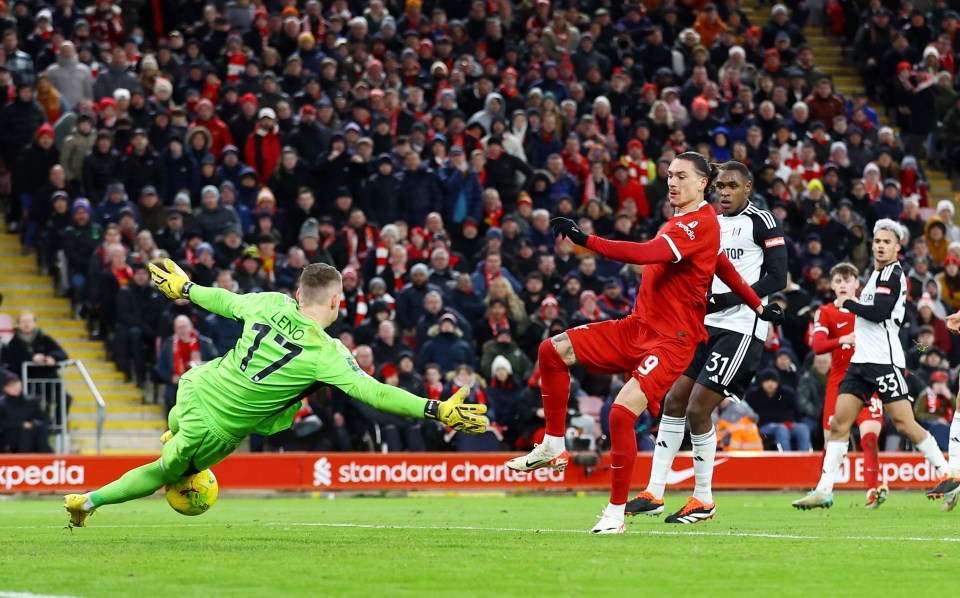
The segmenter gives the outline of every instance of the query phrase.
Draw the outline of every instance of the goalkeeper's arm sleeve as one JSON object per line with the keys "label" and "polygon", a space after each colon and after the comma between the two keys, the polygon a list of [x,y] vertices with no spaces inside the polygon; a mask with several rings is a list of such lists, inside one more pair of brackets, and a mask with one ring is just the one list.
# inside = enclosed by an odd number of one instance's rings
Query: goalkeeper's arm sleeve
{"label": "goalkeeper's arm sleeve", "polygon": [[399,388],[382,383],[364,373],[348,349],[336,339],[333,344],[322,349],[325,354],[318,365],[317,380],[336,387],[348,395],[376,409],[389,413],[407,417],[424,418],[427,400]]}
{"label": "goalkeeper's arm sleeve", "polygon": [[369,376],[358,377],[352,388],[340,388],[351,396],[381,411],[401,416],[424,419],[428,400],[412,394],[405,390],[382,383]]}
{"label": "goalkeeper's arm sleeve", "polygon": [[205,287],[194,284],[189,287],[189,299],[197,305],[213,313],[233,319],[237,319],[237,313],[240,301],[242,296],[226,290],[218,288]]}

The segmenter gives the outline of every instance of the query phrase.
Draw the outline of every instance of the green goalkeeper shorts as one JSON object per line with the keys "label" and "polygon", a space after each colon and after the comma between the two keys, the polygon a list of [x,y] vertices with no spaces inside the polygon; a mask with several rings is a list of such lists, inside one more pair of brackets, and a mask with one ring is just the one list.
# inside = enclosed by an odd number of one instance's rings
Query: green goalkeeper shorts
{"label": "green goalkeeper shorts", "polygon": [[161,467],[166,479],[173,480],[205,470],[222,461],[238,447],[243,439],[223,431],[213,420],[194,392],[192,380],[180,380],[177,396],[177,403],[170,412],[168,419],[169,426],[174,435],[162,448]]}

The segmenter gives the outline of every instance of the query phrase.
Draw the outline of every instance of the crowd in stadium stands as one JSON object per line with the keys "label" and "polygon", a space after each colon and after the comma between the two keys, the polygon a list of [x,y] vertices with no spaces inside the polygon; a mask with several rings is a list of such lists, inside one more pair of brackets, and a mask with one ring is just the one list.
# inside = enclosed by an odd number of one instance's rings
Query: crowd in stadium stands
{"label": "crowd in stadium stands", "polygon": [[[903,328],[919,418],[945,446],[960,345],[944,328],[945,312],[960,307],[960,235],[951,198],[929,196],[921,159],[953,172],[960,160],[960,97],[955,88],[960,17],[946,0],[936,0],[927,14],[907,0],[827,2],[828,23],[863,75],[865,92],[841,98],[802,33],[809,15],[805,2],[773,5],[765,22],[750,22],[737,0],[678,2],[586,0],[306,0],[32,1],[0,2],[0,194],[9,197],[8,225],[51,274],[121,369],[138,384],[161,383],[170,408],[182,373],[233,348],[242,323],[205,312],[186,300],[168,301],[152,286],[145,263],[170,255],[199,283],[241,292],[293,292],[303,265],[326,261],[343,273],[342,316],[329,332],[351,348],[365,373],[434,400],[469,385],[471,401],[485,402],[494,425],[488,434],[471,438],[369,409],[335,390],[325,389],[306,400],[292,430],[254,443],[254,448],[494,450],[528,448],[543,435],[536,348],[542,340],[569,327],[627,315],[631,309],[643,268],[602,260],[552,235],[549,218],[570,215],[588,232],[619,240],[649,240],[670,215],[664,174],[672,157],[687,149],[747,164],[754,177],[752,202],[783,220],[790,259],[790,284],[774,296],[789,316],[767,339],[761,372],[743,404],[727,402],[716,416],[727,437],[755,426],[756,448],[807,450],[822,443],[819,423],[829,359],[813,357],[807,340],[818,305],[831,301],[828,270],[842,259],[869,273],[872,225],[880,217],[898,218],[909,232],[901,258],[909,277],[909,317]],[[569,412],[605,418],[606,408],[593,408],[617,389],[618,378],[577,373]],[[0,406],[3,430],[43,426],[42,412],[24,406],[20,386],[8,380]],[[644,417],[637,426],[645,449],[655,423]],[[36,434],[6,444],[36,449]],[[904,134],[880,124],[881,112]]]}

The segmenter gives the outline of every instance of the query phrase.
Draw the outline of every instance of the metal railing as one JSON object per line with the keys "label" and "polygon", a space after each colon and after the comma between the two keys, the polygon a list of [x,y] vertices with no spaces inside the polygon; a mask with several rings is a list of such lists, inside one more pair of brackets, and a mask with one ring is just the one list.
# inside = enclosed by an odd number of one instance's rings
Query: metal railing
{"label": "metal railing", "polygon": [[[106,403],[81,360],[70,359],[58,362],[53,366],[31,362],[22,363],[21,374],[25,393],[32,394],[47,408],[52,405],[55,410],[52,424],[49,429],[51,433],[56,435],[56,453],[67,454],[71,450],[68,420],[68,399],[64,374],[68,367],[75,366],[81,375],[97,404],[96,429],[96,453],[100,454],[102,450],[102,439],[104,423],[106,418]],[[45,378],[29,377],[30,368],[46,368],[57,367],[57,378]]]}

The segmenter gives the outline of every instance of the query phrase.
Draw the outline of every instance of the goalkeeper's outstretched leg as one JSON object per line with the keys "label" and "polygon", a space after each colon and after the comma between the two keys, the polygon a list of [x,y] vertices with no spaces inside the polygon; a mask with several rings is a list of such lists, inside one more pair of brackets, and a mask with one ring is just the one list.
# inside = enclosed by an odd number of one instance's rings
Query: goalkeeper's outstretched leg
{"label": "goalkeeper's outstretched leg", "polygon": [[238,447],[242,439],[219,429],[214,429],[206,423],[203,412],[205,408],[194,398],[192,382],[182,381],[178,393],[178,404],[171,410],[168,420],[171,429],[160,438],[163,445],[161,457],[155,461],[129,471],[115,481],[89,494],[73,494],[65,497],[65,508],[70,515],[70,526],[83,527],[89,514],[103,505],[118,504],[149,496],[165,486],[183,477],[209,468],[223,460]]}

